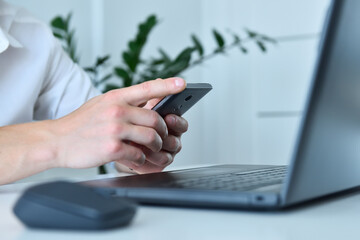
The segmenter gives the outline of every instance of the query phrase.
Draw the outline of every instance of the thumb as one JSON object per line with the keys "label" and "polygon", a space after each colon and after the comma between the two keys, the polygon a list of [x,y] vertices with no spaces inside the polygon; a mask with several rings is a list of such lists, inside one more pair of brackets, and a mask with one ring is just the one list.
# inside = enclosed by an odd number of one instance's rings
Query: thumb
{"label": "thumb", "polygon": [[158,79],[145,82],[122,90],[124,90],[121,95],[122,99],[126,101],[130,105],[135,106],[139,106],[147,102],[152,99],[157,98],[161,98],[170,95],[178,93],[184,90],[186,86],[186,82],[181,78],[176,77],[174,78],[162,79]]}

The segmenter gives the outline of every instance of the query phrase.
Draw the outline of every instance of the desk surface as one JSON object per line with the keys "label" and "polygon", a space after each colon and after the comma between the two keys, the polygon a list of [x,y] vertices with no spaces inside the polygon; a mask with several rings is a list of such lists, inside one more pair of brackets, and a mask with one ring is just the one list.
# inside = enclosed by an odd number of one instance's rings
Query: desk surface
{"label": "desk surface", "polygon": [[134,239],[159,240],[164,239],[168,240],[185,239],[245,239],[249,240],[256,239],[276,240],[285,239],[328,239],[359,239],[360,209],[360,194],[353,194],[304,207],[284,212],[256,212],[176,208],[162,207],[139,207],[138,212],[132,224],[125,228],[101,232],[77,232],[30,230],[24,227],[14,216],[11,209],[20,192],[0,192],[0,240],[27,239],[31,240],[84,239],[88,240],[97,239]]}

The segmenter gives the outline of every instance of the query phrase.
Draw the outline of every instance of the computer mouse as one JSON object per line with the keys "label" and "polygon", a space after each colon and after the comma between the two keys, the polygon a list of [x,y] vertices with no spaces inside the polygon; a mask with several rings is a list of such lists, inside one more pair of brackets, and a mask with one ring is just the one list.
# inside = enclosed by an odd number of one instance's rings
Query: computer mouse
{"label": "computer mouse", "polygon": [[62,181],[57,181],[31,187],[23,193],[16,203],[13,209],[16,216],[27,226],[33,228],[60,229],[85,230],[98,230],[115,228],[125,226],[129,224],[133,218],[136,212],[136,204],[123,199],[102,195],[92,188],[73,183]]}

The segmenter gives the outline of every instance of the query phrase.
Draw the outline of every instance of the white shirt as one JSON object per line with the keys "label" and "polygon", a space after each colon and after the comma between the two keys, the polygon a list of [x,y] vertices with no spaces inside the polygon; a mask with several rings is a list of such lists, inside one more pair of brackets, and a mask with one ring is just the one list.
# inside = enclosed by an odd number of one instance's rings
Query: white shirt
{"label": "white shirt", "polygon": [[0,0],[0,126],[19,123],[30,122],[36,120],[55,119],[63,116],[75,110],[90,98],[101,93],[92,86],[88,76],[78,65],[74,64],[63,50],[60,44],[53,36],[51,31],[48,26],[34,18],[24,10],[10,5]]}

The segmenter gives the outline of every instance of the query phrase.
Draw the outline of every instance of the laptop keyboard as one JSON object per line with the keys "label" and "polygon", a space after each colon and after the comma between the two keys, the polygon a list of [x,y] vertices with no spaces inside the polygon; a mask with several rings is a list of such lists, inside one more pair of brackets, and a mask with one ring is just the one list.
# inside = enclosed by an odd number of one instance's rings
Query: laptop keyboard
{"label": "laptop keyboard", "polygon": [[281,184],[286,176],[287,167],[285,166],[278,167],[269,169],[264,169],[246,172],[232,173],[194,178],[173,181],[165,185],[164,187],[177,188],[196,189],[213,190],[236,191],[244,191],[275,184]]}

